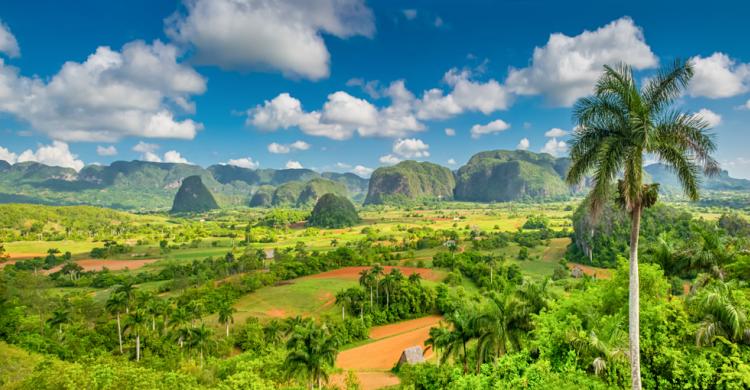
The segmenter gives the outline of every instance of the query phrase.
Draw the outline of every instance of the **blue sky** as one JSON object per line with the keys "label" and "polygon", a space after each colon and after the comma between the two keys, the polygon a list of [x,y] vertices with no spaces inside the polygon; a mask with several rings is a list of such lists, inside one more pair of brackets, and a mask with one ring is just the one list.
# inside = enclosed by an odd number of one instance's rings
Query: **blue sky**
{"label": "blue sky", "polygon": [[714,127],[719,147],[717,157],[734,176],[750,178],[750,157],[746,152],[750,114],[750,47],[747,43],[747,2],[645,2],[585,1],[576,3],[549,1],[389,1],[331,0],[311,1],[192,0],[182,1],[79,2],[35,1],[0,3],[0,160],[41,162],[78,168],[84,164],[136,159],[189,162],[205,166],[216,163],[268,168],[290,166],[368,174],[372,168],[405,159],[427,160],[456,168],[479,150],[524,148],[564,155],[571,124],[570,104],[588,92],[603,64],[621,60],[633,64],[642,80],[675,58],[692,58],[696,65],[696,80],[680,102],[684,110],[702,114]]}

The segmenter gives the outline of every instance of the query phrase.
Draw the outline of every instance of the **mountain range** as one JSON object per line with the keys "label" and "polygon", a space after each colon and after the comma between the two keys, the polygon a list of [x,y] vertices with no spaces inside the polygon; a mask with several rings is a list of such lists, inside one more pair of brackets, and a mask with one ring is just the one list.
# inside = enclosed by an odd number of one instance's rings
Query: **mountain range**
{"label": "mountain range", "polygon": [[[586,183],[571,188],[563,180],[571,162],[568,158],[556,158],[548,154],[517,150],[495,150],[476,153],[466,164],[455,171],[430,162],[403,161],[395,165],[376,169],[369,180],[351,173],[319,172],[308,169],[251,169],[228,165],[213,165],[206,168],[188,164],[135,161],[118,161],[108,165],[88,165],[79,171],[32,162],[10,164],[0,159],[0,203],[34,203],[64,205],[85,204],[137,211],[169,210],[184,178],[197,175],[222,207],[244,206],[259,207],[311,207],[324,193],[333,193],[364,204],[391,204],[433,199],[486,202],[524,200],[542,200],[561,199],[585,190]],[[750,191],[750,180],[732,178],[724,170],[720,175],[703,179],[703,189],[717,191]],[[661,184],[662,191],[668,194],[679,192],[679,183],[674,174],[661,164],[653,164],[646,167],[646,177]]]}

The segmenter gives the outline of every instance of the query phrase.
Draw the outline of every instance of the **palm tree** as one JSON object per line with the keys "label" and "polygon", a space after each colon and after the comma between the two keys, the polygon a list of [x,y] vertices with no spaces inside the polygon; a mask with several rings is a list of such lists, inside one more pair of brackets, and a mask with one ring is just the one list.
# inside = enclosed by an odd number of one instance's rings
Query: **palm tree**
{"label": "palm tree", "polygon": [[230,323],[234,323],[233,314],[237,311],[228,301],[224,301],[219,308],[218,313],[218,317],[219,323],[224,324],[226,328],[226,337],[230,336],[229,335],[229,329]]}
{"label": "palm tree", "polygon": [[141,339],[144,334],[148,331],[148,319],[145,313],[141,310],[135,310],[131,313],[130,313],[126,321],[125,330],[126,332],[134,334],[136,338],[136,361],[140,361],[141,351]]}
{"label": "palm tree", "polygon": [[131,305],[135,297],[135,292],[137,288],[132,281],[128,280],[120,284],[115,287],[114,292],[115,293],[123,294],[125,298],[126,302],[125,310],[128,314]]}
{"label": "palm tree", "polygon": [[451,314],[447,319],[451,326],[450,333],[445,337],[444,341],[445,357],[452,355],[456,357],[460,357],[462,361],[464,373],[468,373],[468,359],[467,344],[477,336],[477,316],[465,310],[458,310]]}
{"label": "palm tree", "polygon": [[716,148],[712,138],[706,131],[708,123],[700,116],[683,113],[671,107],[694,75],[691,63],[677,60],[671,67],[664,69],[638,89],[630,67],[623,65],[616,67],[604,66],[604,73],[595,87],[593,96],[582,98],[576,103],[573,116],[577,126],[573,136],[570,154],[572,161],[567,178],[568,184],[578,184],[592,171],[594,184],[588,199],[595,218],[608,201],[611,187],[616,177],[622,172],[623,179],[618,182],[618,201],[631,216],[629,308],[629,333],[632,388],[640,390],[639,298],[638,257],[638,242],[642,210],[656,203],[659,184],[643,185],[643,168],[644,156],[653,156],[675,172],[687,196],[692,200],[698,199],[699,173],[714,174],[718,172],[718,163],[710,155]]}
{"label": "palm tree", "polygon": [[108,299],[106,303],[106,309],[111,313],[116,315],[118,333],[118,337],[120,354],[124,353],[123,352],[122,332],[121,319],[120,317],[122,312],[126,309],[127,305],[127,298],[123,293],[119,293],[113,292]]}
{"label": "palm tree", "polygon": [[491,305],[477,316],[475,328],[478,333],[477,356],[477,373],[483,362],[488,360],[492,357],[502,356],[508,352],[511,346],[517,350],[521,350],[521,333],[523,333],[524,314],[523,303],[511,293],[501,294],[493,292],[490,296]]}
{"label": "palm tree", "polygon": [[431,328],[429,332],[429,338],[425,342],[425,346],[432,347],[436,354],[437,358],[437,363],[439,367],[441,360],[439,351],[447,346],[451,337],[451,333],[447,326],[443,326],[443,324],[440,326]]}
{"label": "palm tree", "polygon": [[741,291],[735,284],[715,281],[697,293],[690,301],[692,308],[702,320],[696,335],[696,344],[699,346],[712,345],[715,339],[720,336],[735,342],[750,342],[750,322],[747,317],[746,311],[734,296],[734,291]]}
{"label": "palm tree", "polygon": [[183,307],[179,307],[174,309],[169,319],[170,326],[175,333],[177,340],[178,345],[182,348],[186,339],[188,335],[189,323],[191,322],[190,315],[187,310]]}
{"label": "palm tree", "polygon": [[369,270],[365,269],[358,274],[360,275],[359,282],[360,285],[366,288],[369,288],[370,294],[370,312],[373,308],[373,287],[375,283],[376,276],[375,273]]}
{"label": "palm tree", "polygon": [[204,351],[211,345],[212,341],[212,330],[202,323],[199,327],[194,328],[190,330],[188,340],[188,345],[190,349],[196,348],[199,350],[200,362],[200,367],[203,368],[204,355]]}
{"label": "palm tree", "polygon": [[70,311],[65,307],[60,307],[53,311],[52,316],[46,321],[49,325],[54,327],[58,327],[59,334],[62,335],[63,331],[62,330],[62,326],[70,321]]}
{"label": "palm tree", "polygon": [[317,384],[318,389],[322,389],[322,380],[328,381],[327,369],[333,367],[338,351],[338,342],[325,326],[320,326],[311,321],[305,326],[297,326],[291,336],[287,344],[288,354],[285,361],[288,376],[302,376],[309,378],[312,389]]}

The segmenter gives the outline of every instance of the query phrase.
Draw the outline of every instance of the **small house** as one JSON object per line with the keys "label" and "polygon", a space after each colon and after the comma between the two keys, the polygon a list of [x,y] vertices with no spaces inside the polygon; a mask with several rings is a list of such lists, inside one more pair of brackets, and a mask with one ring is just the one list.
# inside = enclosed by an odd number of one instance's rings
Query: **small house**
{"label": "small house", "polygon": [[401,355],[398,364],[400,365],[404,364],[408,364],[412,365],[414,364],[423,363],[424,361],[423,351],[421,346],[414,346],[404,350]]}

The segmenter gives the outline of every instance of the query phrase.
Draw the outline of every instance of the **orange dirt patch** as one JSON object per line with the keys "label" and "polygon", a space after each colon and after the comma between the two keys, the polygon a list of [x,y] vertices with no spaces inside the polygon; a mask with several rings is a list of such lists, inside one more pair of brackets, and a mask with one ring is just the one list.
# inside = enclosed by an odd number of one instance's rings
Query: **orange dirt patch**
{"label": "orange dirt patch", "polygon": [[4,268],[6,265],[10,265],[15,264],[15,260],[9,260],[1,262],[0,263],[0,269]]}
{"label": "orange dirt patch", "polygon": [[586,275],[594,277],[601,279],[607,279],[611,278],[611,269],[600,268],[584,265],[576,263],[568,263],[567,265],[569,269],[573,270],[574,268],[578,268],[582,270]]}
{"label": "orange dirt patch", "polygon": [[[400,382],[397,376],[389,372],[377,371],[359,371],[355,373],[359,380],[362,390],[370,390],[379,389],[387,387],[397,386]],[[332,375],[329,384],[336,386],[341,389],[346,388],[345,381],[348,373],[342,373],[333,375]]]}
{"label": "orange dirt patch", "polygon": [[[158,259],[121,260],[89,259],[77,260],[76,263],[82,267],[84,271],[100,271],[105,267],[110,270],[115,271],[127,269],[132,270],[138,269],[146,265],[157,261]],[[52,273],[56,272],[62,268],[62,266],[57,266],[47,271],[48,273]]]}
{"label": "orange dirt patch", "polygon": [[47,256],[47,253],[37,252],[29,252],[25,253],[18,252],[14,253],[8,253],[10,259],[31,259],[37,257],[41,257],[43,258]]}
{"label": "orange dirt patch", "polygon": [[284,310],[280,309],[270,309],[272,310],[268,310],[266,314],[270,317],[275,318],[282,318],[286,317],[286,313]]}
{"label": "orange dirt patch", "polygon": [[[432,316],[371,329],[371,336],[375,334],[382,337],[375,341],[339,353],[336,363],[336,366],[345,370],[370,371],[391,369],[398,360],[404,349],[418,345],[425,349],[424,342],[429,336],[429,329],[440,322],[440,316]],[[431,353],[431,349],[425,357],[427,359]]]}
{"label": "orange dirt patch", "polygon": [[[331,271],[321,273],[310,276],[307,278],[335,278],[357,280],[359,279],[359,274],[362,270],[371,269],[371,267],[361,266],[356,267],[346,267]],[[386,273],[390,272],[392,268],[398,268],[406,277],[416,273],[420,274],[424,280],[439,281],[443,278],[440,274],[429,268],[405,267],[401,267],[385,266],[384,269]]]}

